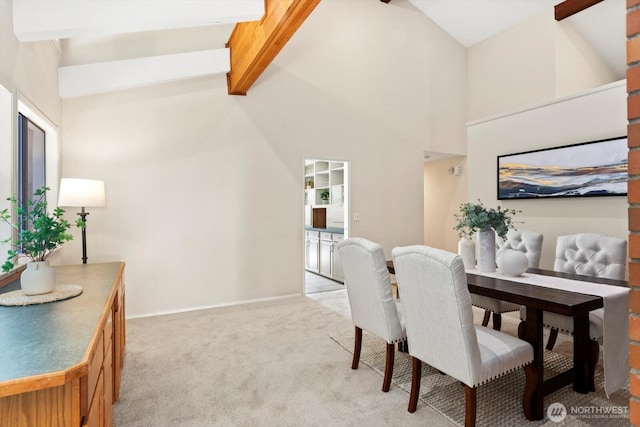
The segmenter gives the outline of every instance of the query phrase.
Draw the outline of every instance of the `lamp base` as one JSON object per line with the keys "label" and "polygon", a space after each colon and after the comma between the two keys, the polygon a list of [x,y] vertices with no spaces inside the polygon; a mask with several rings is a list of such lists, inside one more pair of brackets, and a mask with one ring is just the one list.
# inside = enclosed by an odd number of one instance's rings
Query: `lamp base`
{"label": "lamp base", "polygon": [[85,226],[82,227],[82,251],[83,255],[82,258],[83,264],[87,264],[87,260],[86,237],[86,217],[90,213],[86,212],[84,207],[82,207],[80,212],[76,215],[80,216]]}

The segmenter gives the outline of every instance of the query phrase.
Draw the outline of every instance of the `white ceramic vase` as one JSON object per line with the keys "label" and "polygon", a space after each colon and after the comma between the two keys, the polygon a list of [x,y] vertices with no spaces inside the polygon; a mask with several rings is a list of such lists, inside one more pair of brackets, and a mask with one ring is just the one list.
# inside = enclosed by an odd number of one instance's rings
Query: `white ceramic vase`
{"label": "white ceramic vase", "polygon": [[506,249],[499,254],[497,260],[497,266],[501,273],[508,276],[521,276],[528,268],[528,259],[525,253],[514,249]]}
{"label": "white ceramic vase", "polygon": [[475,256],[475,244],[470,238],[464,237],[459,240],[458,245],[458,253],[462,258],[465,270],[475,269],[476,265]]}
{"label": "white ceramic vase", "polygon": [[478,249],[478,269],[482,272],[488,273],[496,271],[496,257],[495,232],[491,229],[477,231]]}
{"label": "white ceramic vase", "polygon": [[49,293],[55,288],[56,280],[56,274],[54,269],[50,267],[48,261],[43,261],[39,262],[31,262],[27,264],[27,267],[22,274],[20,279],[22,291],[26,295],[37,295]]}

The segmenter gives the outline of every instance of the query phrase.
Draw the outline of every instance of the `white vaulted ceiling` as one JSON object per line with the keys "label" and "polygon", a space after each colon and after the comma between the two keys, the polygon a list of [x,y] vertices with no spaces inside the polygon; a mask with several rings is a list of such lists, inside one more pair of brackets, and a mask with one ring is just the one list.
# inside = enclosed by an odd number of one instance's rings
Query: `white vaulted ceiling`
{"label": "white vaulted ceiling", "polygon": [[[224,46],[235,23],[261,19],[265,12],[265,0],[13,0],[14,30],[17,39],[22,42],[66,39],[64,46],[84,49],[83,60],[68,60],[68,65],[59,69],[60,94],[63,98],[80,96],[214,74],[226,73],[230,70],[229,51]],[[463,45],[469,47],[541,13],[552,13],[554,5],[562,0],[408,0],[411,3]],[[625,48],[626,42],[625,23],[626,9],[625,0],[605,0],[561,22],[570,22],[593,47],[616,74],[623,78],[626,71]],[[191,39],[206,39],[206,42],[191,43],[189,51],[174,41],[174,46],[164,46],[172,41],[172,36],[183,37],[182,33],[170,33],[178,29],[189,29]],[[392,0],[387,4],[374,0],[331,0],[379,2],[378,7],[400,7],[406,0]],[[132,50],[129,46],[149,43],[149,49]],[[66,52],[66,58],[75,59],[72,52]],[[168,72],[150,72],[151,68]]]}
{"label": "white vaulted ceiling", "polygon": [[264,0],[13,0],[14,33],[20,42],[58,39],[128,33],[166,29],[184,28],[259,20],[264,15]]}
{"label": "white vaulted ceiling", "polygon": [[222,73],[230,72],[230,54],[224,43],[228,38],[232,23],[260,20],[264,14],[264,0],[13,0],[13,17],[14,33],[20,42],[67,39],[77,41],[81,44],[85,41],[94,46],[105,46],[100,40],[124,34],[141,34],[155,31],[216,26],[226,23],[227,31],[210,31],[208,35],[224,37],[224,41],[209,43],[217,48],[115,60],[59,67],[59,96],[66,98],[82,96]]}
{"label": "white vaulted ceiling", "polygon": [[[545,12],[553,15],[554,6],[563,0],[408,0],[417,8],[453,37],[466,47],[470,47],[498,33]],[[563,20],[563,25],[572,25],[593,48],[619,79],[623,79],[626,72],[626,0],[605,0]]]}

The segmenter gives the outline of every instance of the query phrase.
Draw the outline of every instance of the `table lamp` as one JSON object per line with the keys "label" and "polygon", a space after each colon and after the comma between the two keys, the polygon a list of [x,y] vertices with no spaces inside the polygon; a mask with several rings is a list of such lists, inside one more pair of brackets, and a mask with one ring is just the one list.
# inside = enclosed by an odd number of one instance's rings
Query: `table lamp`
{"label": "table lamp", "polygon": [[100,207],[106,205],[104,181],[87,179],[62,178],[60,184],[58,206],[65,207],[81,207],[81,212],[77,213],[81,218],[85,224],[82,230],[82,243],[83,257],[82,255],[83,264],[87,264],[86,236],[86,217],[89,213],[85,211],[85,207]]}

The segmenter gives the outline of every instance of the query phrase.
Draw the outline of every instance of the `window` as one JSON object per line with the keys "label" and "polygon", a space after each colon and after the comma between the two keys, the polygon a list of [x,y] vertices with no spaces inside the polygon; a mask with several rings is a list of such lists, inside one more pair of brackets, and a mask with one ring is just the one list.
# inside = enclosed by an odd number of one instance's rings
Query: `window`
{"label": "window", "polygon": [[31,199],[36,189],[43,187],[46,183],[45,152],[45,131],[34,123],[23,114],[19,113],[18,134],[18,200],[20,205],[23,205],[27,200]]}

